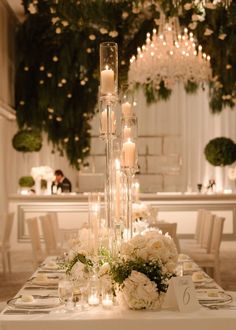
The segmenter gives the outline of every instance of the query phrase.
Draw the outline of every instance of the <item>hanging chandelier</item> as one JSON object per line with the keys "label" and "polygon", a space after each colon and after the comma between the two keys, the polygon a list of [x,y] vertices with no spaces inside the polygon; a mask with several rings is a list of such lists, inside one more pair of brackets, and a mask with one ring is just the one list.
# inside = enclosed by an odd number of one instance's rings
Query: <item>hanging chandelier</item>
{"label": "hanging chandelier", "polygon": [[207,0],[196,0],[193,2],[197,3],[201,3],[204,7],[207,7],[210,3],[210,5],[214,4],[212,5],[221,5],[225,7],[226,8],[227,8],[231,5],[232,1],[233,0],[215,0],[211,1]]}
{"label": "hanging chandelier", "polygon": [[[232,0],[200,0],[195,0],[191,2],[196,5],[202,5],[203,7],[212,6],[221,5],[225,7],[226,9],[231,5],[232,1]],[[173,5],[176,7],[180,5],[181,4],[181,0],[172,0]]]}
{"label": "hanging chandelier", "polygon": [[151,84],[153,89],[159,91],[161,83],[166,89],[171,90],[177,82],[181,82],[185,85],[192,83],[198,85],[207,82],[211,79],[211,75],[210,56],[203,53],[201,45],[197,47],[192,33],[188,33],[188,31],[185,27],[183,35],[180,32],[180,28],[178,18],[171,18],[167,23],[163,14],[161,15],[158,33],[156,29],[153,30],[153,34],[147,33],[146,44],[137,49],[137,56],[133,56],[130,60],[130,64],[128,76],[129,85],[133,87],[136,85],[147,85]]}

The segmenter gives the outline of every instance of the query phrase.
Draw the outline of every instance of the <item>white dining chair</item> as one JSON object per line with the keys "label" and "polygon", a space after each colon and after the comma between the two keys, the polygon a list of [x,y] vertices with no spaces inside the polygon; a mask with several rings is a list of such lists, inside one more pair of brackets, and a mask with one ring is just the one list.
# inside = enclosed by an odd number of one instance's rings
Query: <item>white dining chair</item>
{"label": "white dining chair", "polygon": [[71,238],[75,238],[79,236],[78,235],[79,228],[61,228],[59,224],[58,217],[58,213],[56,212],[48,212],[47,215],[50,220],[49,220],[53,229],[54,238],[56,242],[56,246],[63,250],[63,248],[67,245],[67,241],[71,239]]}
{"label": "white dining chair", "polygon": [[39,217],[41,224],[42,231],[45,243],[45,246],[47,255],[60,255],[62,251],[62,250],[59,245],[57,239],[55,232],[55,231],[51,217],[47,214],[43,216],[41,216]]}
{"label": "white dining chair", "polygon": [[10,212],[12,213],[8,213],[3,216],[3,229],[2,234],[3,232],[2,238],[0,242],[0,249],[2,256],[2,263],[3,273],[5,274],[8,268],[9,274],[11,271],[11,249],[10,238],[12,230],[14,218],[14,212]]}
{"label": "white dining chair", "polygon": [[215,215],[213,219],[212,233],[211,237],[211,241],[209,249],[209,251],[203,249],[200,251],[193,251],[193,252],[189,254],[194,261],[201,267],[202,267],[206,270],[209,275],[213,275],[214,278],[217,283],[220,284],[220,247],[222,239],[223,229],[225,218]]}
{"label": "white dining chair", "polygon": [[32,250],[33,256],[33,260],[34,264],[36,267],[40,264],[42,263],[46,256],[44,252],[43,251],[40,238],[38,222],[37,216],[32,218],[26,219],[27,227],[28,225],[28,230],[31,241]]}
{"label": "white dining chair", "polygon": [[180,242],[180,248],[182,253],[186,253],[187,254],[191,251],[193,251],[204,248],[208,248],[209,249],[211,237],[211,232],[213,219],[214,215],[208,210],[204,209],[199,209],[197,213],[197,217],[195,231],[194,238],[182,239]]}

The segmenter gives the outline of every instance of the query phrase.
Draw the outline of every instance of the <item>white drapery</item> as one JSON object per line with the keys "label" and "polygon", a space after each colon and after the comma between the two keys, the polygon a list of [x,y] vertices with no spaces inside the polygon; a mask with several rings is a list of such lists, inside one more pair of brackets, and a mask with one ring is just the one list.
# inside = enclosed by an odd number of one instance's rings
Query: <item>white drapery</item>
{"label": "white drapery", "polygon": [[216,191],[234,187],[234,183],[229,181],[227,176],[228,166],[224,168],[214,167],[207,162],[204,155],[204,149],[206,145],[212,138],[224,136],[230,138],[236,143],[236,111],[228,108],[224,109],[220,114],[213,114],[209,108],[209,104],[208,89],[199,88],[197,93],[191,95],[186,93],[182,85],[178,83],[175,87],[170,98],[167,102],[162,101],[147,107],[143,94],[140,90],[136,95],[137,103],[137,110],[139,126],[139,135],[144,136],[159,136],[163,135],[170,136],[179,136],[181,139],[180,151],[182,160],[181,164],[182,168],[182,190],[196,190],[197,183],[201,183],[206,187],[210,179],[216,179]]}

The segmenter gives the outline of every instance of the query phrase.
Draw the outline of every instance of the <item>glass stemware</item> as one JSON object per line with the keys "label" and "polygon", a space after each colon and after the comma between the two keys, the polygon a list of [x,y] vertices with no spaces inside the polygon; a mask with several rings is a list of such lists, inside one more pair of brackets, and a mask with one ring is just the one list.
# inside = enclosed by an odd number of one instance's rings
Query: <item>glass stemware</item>
{"label": "glass stemware", "polygon": [[67,312],[73,310],[73,289],[73,284],[70,280],[66,279],[63,279],[59,281],[58,286],[58,295],[61,302],[64,303],[64,309],[60,311],[65,312]]}

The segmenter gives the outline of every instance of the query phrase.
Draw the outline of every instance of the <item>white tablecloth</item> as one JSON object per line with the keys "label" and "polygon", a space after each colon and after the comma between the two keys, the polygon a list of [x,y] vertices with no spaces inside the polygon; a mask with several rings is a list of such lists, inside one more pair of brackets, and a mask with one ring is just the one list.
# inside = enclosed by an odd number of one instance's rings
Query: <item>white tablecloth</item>
{"label": "white tablecloth", "polygon": [[[16,314],[12,315],[6,314],[0,314],[0,330],[214,330],[236,330],[236,309],[232,310],[226,309],[210,310],[201,306],[197,312],[183,313],[176,311],[165,310],[157,311],[135,311],[123,309],[122,307],[115,307],[111,310],[106,310],[100,306],[91,308],[89,310],[64,313],[56,313],[53,311],[49,314]],[[24,287],[17,295],[28,293],[26,294],[57,295],[57,289],[53,290],[42,289],[34,291],[34,289]],[[232,305],[236,306],[236,293],[230,292],[234,300]]]}
{"label": "white tablecloth", "polygon": [[152,312],[148,311],[140,311],[122,310],[118,307],[114,307],[113,310],[105,310],[101,307],[97,307],[90,310],[76,313],[36,315],[0,315],[0,330],[89,330],[213,330],[236,330],[236,310],[228,310],[224,309],[216,310],[209,310],[202,307],[198,312],[182,313],[175,311],[169,311],[165,310]]}

